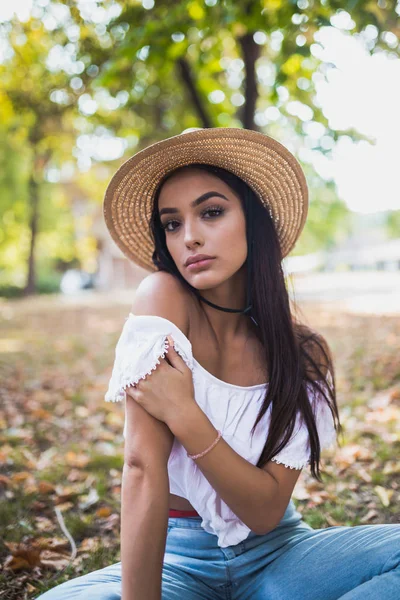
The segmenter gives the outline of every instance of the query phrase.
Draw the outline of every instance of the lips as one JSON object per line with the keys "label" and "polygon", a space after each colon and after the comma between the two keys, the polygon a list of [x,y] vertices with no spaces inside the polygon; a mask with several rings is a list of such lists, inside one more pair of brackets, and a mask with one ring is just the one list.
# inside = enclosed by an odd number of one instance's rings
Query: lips
{"label": "lips", "polygon": [[214,260],[213,257],[206,257],[208,258],[201,259],[197,259],[197,260],[186,265],[186,268],[190,270],[194,270],[202,268],[205,266],[207,266]]}
{"label": "lips", "polygon": [[189,266],[192,264],[196,264],[194,263],[211,260],[215,257],[213,257],[206,255],[199,254],[199,255],[191,257],[188,258],[185,264],[185,266]]}

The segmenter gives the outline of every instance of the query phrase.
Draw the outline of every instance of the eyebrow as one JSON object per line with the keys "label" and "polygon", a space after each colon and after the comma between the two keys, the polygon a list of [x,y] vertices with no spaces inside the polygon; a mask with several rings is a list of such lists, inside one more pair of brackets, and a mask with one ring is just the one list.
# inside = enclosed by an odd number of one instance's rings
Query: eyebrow
{"label": "eyebrow", "polygon": [[[229,201],[228,198],[219,192],[215,191],[210,191],[205,193],[190,203],[191,208],[197,206],[211,197],[219,197]],[[163,214],[174,213],[178,213],[180,209],[174,208],[164,208],[158,213],[160,218]]]}

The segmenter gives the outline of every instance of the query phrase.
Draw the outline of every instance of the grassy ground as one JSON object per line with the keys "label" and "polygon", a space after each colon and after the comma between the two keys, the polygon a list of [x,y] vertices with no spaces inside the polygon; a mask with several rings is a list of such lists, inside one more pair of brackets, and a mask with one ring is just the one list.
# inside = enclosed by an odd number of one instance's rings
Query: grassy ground
{"label": "grassy ground", "polygon": [[[0,440],[0,544],[0,600],[19,600],[32,598],[66,580],[119,561],[120,491],[121,487],[123,404],[107,404],[104,400],[114,357],[115,345],[130,307],[129,301],[77,304],[42,298],[38,302],[31,299],[0,302],[0,428],[2,432]],[[306,322],[326,336],[335,359],[338,400],[344,433],[340,448],[323,452],[321,485],[304,469],[293,494],[297,508],[312,527],[400,522],[399,505],[400,439],[398,429],[400,410],[400,323],[399,317],[359,316],[308,304],[301,306]],[[77,548],[71,559],[71,544]]]}

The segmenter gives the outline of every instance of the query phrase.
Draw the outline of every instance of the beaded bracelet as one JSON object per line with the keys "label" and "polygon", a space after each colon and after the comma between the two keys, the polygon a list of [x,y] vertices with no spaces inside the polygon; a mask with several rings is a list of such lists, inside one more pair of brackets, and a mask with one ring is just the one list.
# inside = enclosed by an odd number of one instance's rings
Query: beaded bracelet
{"label": "beaded bracelet", "polygon": [[217,437],[211,445],[211,446],[201,453],[194,455],[190,455],[188,452],[187,455],[188,457],[192,459],[196,459],[201,457],[203,456],[211,450],[217,443],[222,436],[222,432],[220,430],[216,430],[218,431],[218,435]]}

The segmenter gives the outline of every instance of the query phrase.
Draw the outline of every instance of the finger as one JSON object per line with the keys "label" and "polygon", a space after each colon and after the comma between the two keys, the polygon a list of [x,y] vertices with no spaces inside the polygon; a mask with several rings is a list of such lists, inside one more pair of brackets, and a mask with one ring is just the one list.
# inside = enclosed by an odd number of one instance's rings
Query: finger
{"label": "finger", "polygon": [[136,388],[127,388],[127,392],[130,397],[137,402],[140,403],[140,402],[143,398],[143,391],[140,390]]}
{"label": "finger", "polygon": [[147,384],[146,377],[141,377],[136,383],[132,384],[132,386],[134,390],[138,390],[140,391],[144,389],[144,388]]}
{"label": "finger", "polygon": [[[161,357],[160,360],[160,367],[162,367],[164,369],[166,365],[171,366],[172,366],[170,359],[168,355],[169,354],[165,354],[165,356]],[[166,351],[166,353],[168,352],[168,348]]]}
{"label": "finger", "polygon": [[125,388],[125,392],[127,397],[129,397],[133,398],[133,396],[135,392],[135,388],[131,386],[129,386]]}
{"label": "finger", "polygon": [[157,365],[156,371],[165,367],[168,363],[168,359],[166,355],[164,356],[160,356],[159,359],[160,362]]}
{"label": "finger", "polygon": [[173,339],[171,336],[167,336],[168,344],[167,356],[172,366],[181,372],[183,371],[183,366],[184,368],[185,364],[182,358],[179,354],[175,349],[173,345]]}

